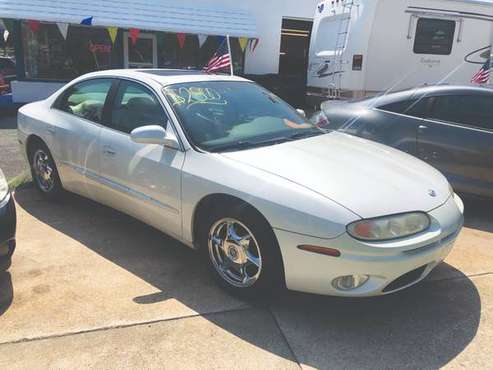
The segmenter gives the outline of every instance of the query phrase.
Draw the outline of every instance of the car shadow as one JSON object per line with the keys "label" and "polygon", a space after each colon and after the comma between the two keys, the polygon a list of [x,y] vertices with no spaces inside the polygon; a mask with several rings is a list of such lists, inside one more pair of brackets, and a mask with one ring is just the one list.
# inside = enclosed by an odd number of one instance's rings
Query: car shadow
{"label": "car shadow", "polygon": [[14,294],[13,291],[13,286],[11,276],[8,271],[6,272],[0,272],[0,316],[2,316],[9,308],[12,303]]}
{"label": "car shadow", "polygon": [[[463,274],[447,264],[442,264],[441,269],[452,270],[448,276],[459,276],[458,278],[435,281],[427,280],[420,285],[392,295],[368,299],[343,299],[288,292],[254,305],[273,314],[272,319],[275,325],[279,326],[293,353],[259,336],[244,323],[240,325],[224,319],[219,315],[206,315],[207,319],[221,328],[266,351],[290,360],[296,360],[316,368],[362,368],[391,367],[435,368],[445,365],[463,351],[475,336],[478,329],[481,311],[481,301],[474,283]],[[15,194],[18,205],[35,218],[77,241],[99,255],[133,274],[158,289],[158,293],[128,298],[137,304],[152,304],[174,298],[197,312],[204,312],[204,304],[196,298],[205,294],[197,294],[215,283],[197,253],[154,229],[130,217],[86,199],[73,195],[66,196],[63,202],[53,205],[51,214],[38,205],[45,200],[31,201],[33,189],[24,189]],[[79,220],[88,216],[92,219],[94,225],[92,234],[79,225]],[[120,235],[121,243],[109,243],[103,238],[95,238],[93,234],[104,235]],[[221,294],[219,299],[232,300],[237,299]],[[54,213],[65,216],[61,223]]]}
{"label": "car shadow", "polygon": [[481,198],[473,196],[467,195],[460,195],[464,203],[465,213],[465,219],[464,224],[466,227],[486,232],[490,232],[493,233],[493,199],[489,198]]}

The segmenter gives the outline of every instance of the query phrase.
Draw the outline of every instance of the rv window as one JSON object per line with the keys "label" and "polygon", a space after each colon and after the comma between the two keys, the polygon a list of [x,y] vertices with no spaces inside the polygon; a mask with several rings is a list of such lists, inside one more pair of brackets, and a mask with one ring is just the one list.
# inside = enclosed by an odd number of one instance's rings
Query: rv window
{"label": "rv window", "polygon": [[450,55],[451,54],[454,38],[456,23],[455,21],[449,20],[425,18],[420,18],[417,23],[416,33],[414,47],[414,54]]}

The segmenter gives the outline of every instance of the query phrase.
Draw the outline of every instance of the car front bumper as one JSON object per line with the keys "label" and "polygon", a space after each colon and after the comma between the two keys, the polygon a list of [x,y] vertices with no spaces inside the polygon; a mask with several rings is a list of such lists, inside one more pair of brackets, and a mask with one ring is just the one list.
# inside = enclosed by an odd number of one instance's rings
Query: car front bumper
{"label": "car front bumper", "polygon": [[8,194],[6,198],[0,202],[0,271],[5,270],[10,264],[10,259],[14,251],[16,244],[15,240],[16,228],[16,213],[14,200],[12,195]]}
{"label": "car front bumper", "polygon": [[[311,293],[337,296],[354,297],[375,296],[395,292],[415,284],[423,279],[439,264],[445,259],[450,252],[463,224],[463,210],[462,201],[456,196],[452,196],[445,204],[429,212],[431,225],[428,231],[409,238],[379,243],[368,243],[356,240],[346,233],[333,239],[320,239],[276,229],[275,231],[281,250],[284,266],[287,289]],[[348,275],[366,275],[370,278],[360,287],[350,290],[337,290],[332,283],[336,278]],[[342,253],[338,258],[305,251],[297,248],[301,245],[310,245],[335,249]]]}

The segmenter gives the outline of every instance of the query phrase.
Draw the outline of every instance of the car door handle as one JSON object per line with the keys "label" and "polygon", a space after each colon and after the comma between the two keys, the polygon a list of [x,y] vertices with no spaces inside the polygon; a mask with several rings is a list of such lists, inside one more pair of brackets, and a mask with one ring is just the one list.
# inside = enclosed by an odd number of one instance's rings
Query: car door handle
{"label": "car door handle", "polygon": [[103,149],[103,154],[107,156],[111,156],[112,157],[116,155],[116,152],[112,147],[108,146],[104,146]]}
{"label": "car door handle", "polygon": [[419,124],[418,129],[422,131],[423,130],[429,129],[428,128],[428,126],[424,125],[420,125]]}

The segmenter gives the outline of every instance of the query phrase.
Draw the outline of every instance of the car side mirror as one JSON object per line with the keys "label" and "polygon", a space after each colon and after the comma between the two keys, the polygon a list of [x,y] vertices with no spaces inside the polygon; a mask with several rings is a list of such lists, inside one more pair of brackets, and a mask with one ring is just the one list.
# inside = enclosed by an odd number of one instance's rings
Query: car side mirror
{"label": "car side mirror", "polygon": [[305,118],[306,118],[306,114],[304,110],[302,109],[296,109],[297,113],[301,116]]}
{"label": "car side mirror", "polygon": [[133,130],[130,135],[132,141],[142,144],[153,144],[162,145],[174,149],[178,149],[180,148],[178,140],[174,134],[165,130],[162,126],[156,125],[150,125],[139,127]]}

